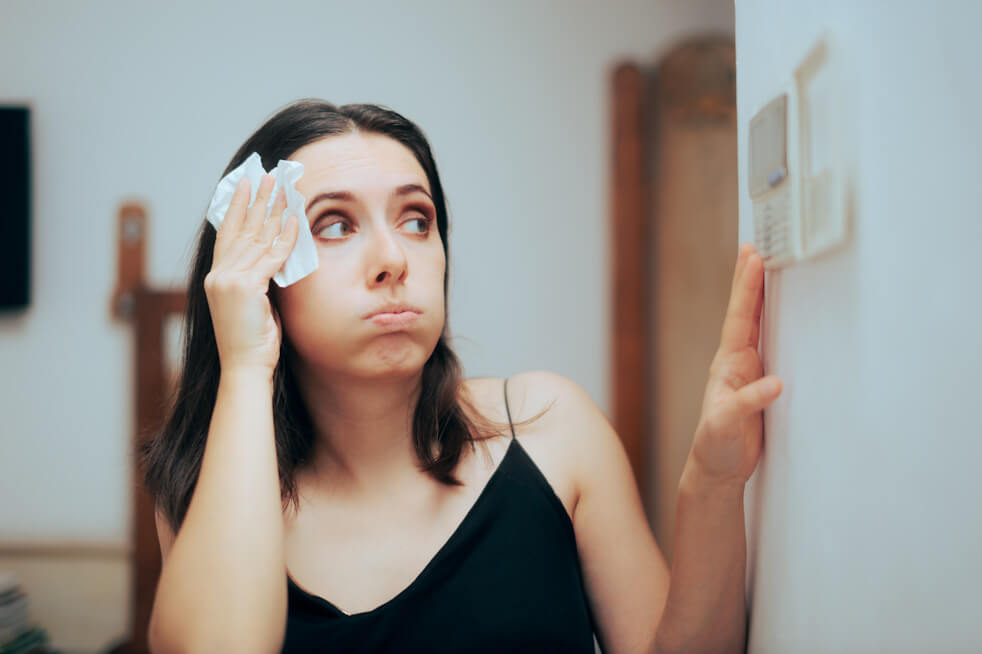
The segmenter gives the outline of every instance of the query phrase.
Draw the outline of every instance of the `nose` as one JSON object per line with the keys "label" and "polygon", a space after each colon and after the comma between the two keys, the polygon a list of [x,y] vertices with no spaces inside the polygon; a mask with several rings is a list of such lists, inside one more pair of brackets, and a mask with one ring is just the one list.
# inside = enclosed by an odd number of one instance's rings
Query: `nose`
{"label": "nose", "polygon": [[375,230],[374,242],[370,245],[369,264],[369,283],[372,287],[404,281],[408,273],[408,263],[404,250],[398,242],[396,236],[388,229]]}

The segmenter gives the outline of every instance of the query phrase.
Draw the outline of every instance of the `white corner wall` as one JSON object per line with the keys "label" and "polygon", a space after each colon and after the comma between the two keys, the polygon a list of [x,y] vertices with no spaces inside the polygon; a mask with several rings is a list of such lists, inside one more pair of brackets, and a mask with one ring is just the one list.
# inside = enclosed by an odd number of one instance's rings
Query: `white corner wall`
{"label": "white corner wall", "polygon": [[195,234],[219,175],[238,145],[271,113],[293,99],[314,95],[336,102],[385,103],[422,125],[431,141],[452,214],[450,324],[468,376],[509,375],[526,369],[551,369],[580,382],[604,410],[608,407],[608,270],[609,68],[620,59],[652,60],[679,39],[694,33],[732,33],[733,7],[729,0],[672,0],[441,2],[329,3],[311,0],[288,3],[215,2],[137,3],[122,1],[5,0],[0,12],[0,103],[29,102],[34,109],[33,306],[22,316],[0,316],[0,541],[127,543],[130,505],[132,400],[132,330],[111,320],[108,307],[116,276],[116,211],[127,198],[144,201],[150,212],[148,277],[155,286],[183,284]]}
{"label": "white corner wall", "polygon": [[747,126],[753,113],[791,82],[791,71],[822,31],[830,36],[836,61],[843,120],[836,129],[845,146],[835,164],[848,175],[854,189],[852,234],[844,249],[767,275],[763,351],[767,371],[783,378],[785,393],[765,415],[765,456],[747,491],[751,653],[868,652],[982,652],[982,475],[982,429],[979,410],[982,362],[982,56],[978,28],[982,21],[982,4],[975,2],[776,2],[737,0],[735,13],[738,83],[741,242],[752,239],[752,216],[747,184]]}

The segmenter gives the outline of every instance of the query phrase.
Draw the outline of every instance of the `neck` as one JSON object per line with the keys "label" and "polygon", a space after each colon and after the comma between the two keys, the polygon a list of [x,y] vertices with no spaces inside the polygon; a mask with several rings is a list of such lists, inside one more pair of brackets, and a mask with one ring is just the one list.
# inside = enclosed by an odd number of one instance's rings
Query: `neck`
{"label": "neck", "polygon": [[389,496],[392,489],[403,488],[425,475],[419,469],[414,445],[412,420],[420,389],[421,371],[408,377],[357,377],[342,375],[333,372],[329,375],[297,367],[297,382],[311,417],[317,435],[311,462],[305,466],[315,485],[329,488],[330,492],[382,497]]}

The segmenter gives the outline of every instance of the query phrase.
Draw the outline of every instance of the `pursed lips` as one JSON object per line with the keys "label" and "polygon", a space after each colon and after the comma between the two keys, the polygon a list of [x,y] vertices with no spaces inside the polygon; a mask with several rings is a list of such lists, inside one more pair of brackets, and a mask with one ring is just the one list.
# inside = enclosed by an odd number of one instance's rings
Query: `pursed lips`
{"label": "pursed lips", "polygon": [[364,319],[370,319],[380,315],[398,315],[404,313],[422,314],[422,311],[413,306],[405,305],[391,305],[379,309],[366,315]]}

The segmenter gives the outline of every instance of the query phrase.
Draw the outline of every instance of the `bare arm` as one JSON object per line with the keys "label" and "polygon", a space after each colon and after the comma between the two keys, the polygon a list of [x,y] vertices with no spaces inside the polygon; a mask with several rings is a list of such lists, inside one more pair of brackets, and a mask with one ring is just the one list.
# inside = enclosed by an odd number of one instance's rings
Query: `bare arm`
{"label": "bare arm", "polygon": [[162,518],[157,521],[164,561],[149,626],[149,645],[154,652],[273,652],[281,650],[287,612],[284,531],[272,408],[273,376],[282,341],[280,324],[267,295],[270,279],[282,266],[297,239],[297,218],[291,215],[284,226],[281,218],[287,202],[281,189],[267,221],[264,216],[274,184],[273,176],[264,175],[251,208],[248,178],[240,179],[224,219],[217,229],[212,268],[203,280],[221,365],[221,375],[197,482],[183,522],[175,536]]}
{"label": "bare arm", "polygon": [[[158,585],[149,630],[150,648],[155,652],[275,652],[281,648],[286,618],[286,576],[283,547],[284,532],[272,418],[272,380],[259,373],[232,372],[221,378],[199,478],[185,519],[167,553]],[[162,533],[161,544],[164,550],[166,539]]]}
{"label": "bare arm", "polygon": [[668,596],[659,626],[657,652],[744,652],[746,637],[745,573],[746,549],[743,497],[743,487],[717,487],[703,479],[693,467],[688,465],[681,478],[676,513],[676,536]]}
{"label": "bare arm", "polygon": [[601,646],[606,654],[670,654],[743,652],[746,628],[745,587],[744,483],[724,483],[705,475],[691,456],[681,476],[676,517],[675,555],[670,573],[649,528],[626,453],[615,431],[586,392],[577,384],[561,376],[537,371],[514,376],[516,395],[522,387],[536,407],[556,399],[551,418],[557,422],[553,432],[563,436],[562,448],[576,470],[578,493],[573,519],[579,556]]}
{"label": "bare arm", "polygon": [[745,589],[746,545],[743,497],[745,485],[758,464],[763,445],[763,412],[781,393],[781,380],[774,376],[763,377],[763,367],[757,349],[760,319],[764,298],[764,272],[762,260],[750,244],[741,245],[719,349],[712,363],[699,422],[679,486],[676,522],[676,542],[668,598],[658,629],[658,651],[694,653],[745,652],[747,631]]}
{"label": "bare arm", "polygon": [[538,435],[555,439],[553,445],[560,452],[577,490],[571,518],[586,591],[593,616],[597,639],[604,654],[649,654],[654,646],[656,629],[669,587],[669,570],[649,527],[628,457],[616,432],[587,392],[575,382],[560,375],[544,371],[530,371],[509,378],[509,396],[523,399],[514,406],[533,406],[530,416],[540,407],[553,406],[543,419],[550,423],[538,429]]}
{"label": "bare arm", "polygon": [[746,244],[739,255],[720,348],[711,366],[701,417],[679,486],[675,550],[670,574],[647,524],[629,462],[619,439],[597,406],[578,385],[558,375],[540,372],[526,373],[517,378],[537,407],[555,399],[553,432],[563,435],[562,448],[574,469],[579,493],[573,520],[585,582],[604,652],[632,654],[743,653],[746,643],[744,486],[756,467],[763,443],[762,411],[780,395],[780,379],[764,376],[756,348],[763,297],[763,269],[760,257]]}

